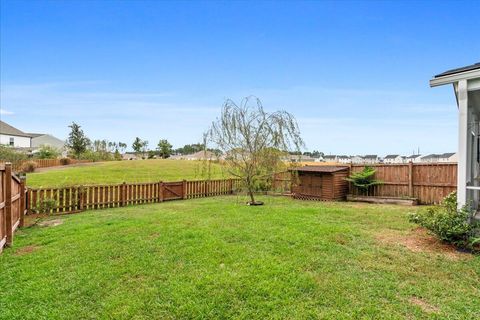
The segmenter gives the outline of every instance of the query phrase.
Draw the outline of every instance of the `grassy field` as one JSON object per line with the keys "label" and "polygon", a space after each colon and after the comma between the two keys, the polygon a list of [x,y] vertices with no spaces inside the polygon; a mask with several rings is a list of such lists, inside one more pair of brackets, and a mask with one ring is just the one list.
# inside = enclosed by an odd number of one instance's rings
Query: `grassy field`
{"label": "grassy field", "polygon": [[[186,179],[201,179],[205,178],[204,172],[206,168],[205,164],[201,161],[173,160],[166,160],[155,159],[151,160],[123,161],[116,161],[97,163],[79,166],[50,168],[47,170],[29,174],[27,176],[27,185],[31,187],[49,187],[67,185],[96,184],[106,184],[130,182],[175,181]],[[212,178],[221,178],[225,176],[218,164],[211,163],[211,170]]]}
{"label": "grassy field", "polygon": [[230,319],[301,319],[314,318],[337,319],[478,319],[480,315],[480,257],[458,253],[422,239],[404,217],[411,207],[341,203],[303,202],[281,197],[262,197],[265,207],[246,207],[241,197],[226,197],[167,202],[159,204],[94,211],[59,217],[61,225],[45,227],[37,226],[21,230],[16,234],[14,246],[0,255],[0,319]]}

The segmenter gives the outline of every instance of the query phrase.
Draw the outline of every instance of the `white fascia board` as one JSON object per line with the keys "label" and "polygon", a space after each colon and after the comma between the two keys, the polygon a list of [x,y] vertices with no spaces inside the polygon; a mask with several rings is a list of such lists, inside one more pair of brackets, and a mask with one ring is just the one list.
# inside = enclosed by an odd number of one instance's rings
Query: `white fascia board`
{"label": "white fascia board", "polygon": [[434,87],[452,83],[457,82],[461,80],[467,80],[480,78],[480,69],[474,69],[476,70],[471,70],[459,73],[444,76],[436,78],[431,79],[430,82],[430,87]]}
{"label": "white fascia board", "polygon": [[476,79],[472,79],[468,81],[467,86],[467,90],[470,91],[480,90],[480,78]]}

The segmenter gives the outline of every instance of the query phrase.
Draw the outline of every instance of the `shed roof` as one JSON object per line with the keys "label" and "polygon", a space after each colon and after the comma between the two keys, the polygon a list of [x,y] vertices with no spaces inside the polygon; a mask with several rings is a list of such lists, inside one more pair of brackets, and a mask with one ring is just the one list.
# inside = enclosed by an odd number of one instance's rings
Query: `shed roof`
{"label": "shed roof", "polygon": [[302,167],[297,167],[289,169],[290,171],[309,172],[318,172],[331,173],[346,170],[348,170],[348,167],[344,166],[304,166]]}

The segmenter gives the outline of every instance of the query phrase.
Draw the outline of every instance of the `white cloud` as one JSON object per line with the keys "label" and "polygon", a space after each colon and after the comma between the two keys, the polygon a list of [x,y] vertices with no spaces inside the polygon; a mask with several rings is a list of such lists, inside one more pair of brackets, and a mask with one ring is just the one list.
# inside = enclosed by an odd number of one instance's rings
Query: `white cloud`
{"label": "white cloud", "polygon": [[10,111],[0,108],[0,115],[12,115],[15,113],[11,111]]}

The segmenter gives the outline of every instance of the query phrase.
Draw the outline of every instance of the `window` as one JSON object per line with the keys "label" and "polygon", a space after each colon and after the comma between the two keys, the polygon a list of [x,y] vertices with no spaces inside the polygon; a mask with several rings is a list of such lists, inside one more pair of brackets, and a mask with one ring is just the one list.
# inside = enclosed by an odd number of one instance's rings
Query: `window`
{"label": "window", "polygon": [[11,137],[9,139],[9,144],[10,146],[14,146],[14,139],[15,138]]}

